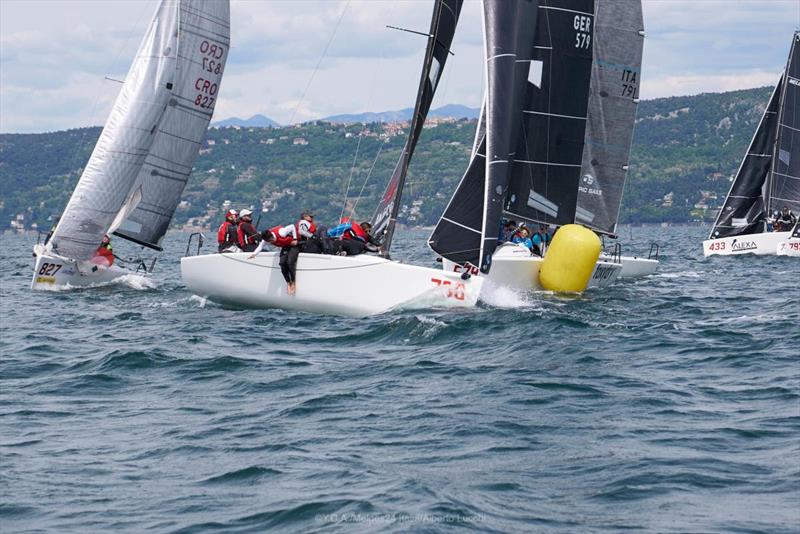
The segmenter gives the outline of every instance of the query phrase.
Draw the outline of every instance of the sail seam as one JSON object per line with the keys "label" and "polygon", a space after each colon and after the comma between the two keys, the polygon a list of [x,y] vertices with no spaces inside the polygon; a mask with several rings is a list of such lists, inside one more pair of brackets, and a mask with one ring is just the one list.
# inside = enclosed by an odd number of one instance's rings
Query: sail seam
{"label": "sail seam", "polygon": [[594,14],[577,10],[570,9],[551,6],[545,6],[539,5],[539,9],[562,11],[572,13],[580,14],[592,17],[594,17]]}
{"label": "sail seam", "polygon": [[549,116],[561,118],[571,119],[578,120],[587,120],[587,117],[583,117],[566,115],[543,112],[531,110],[523,110],[523,113],[538,115]]}
{"label": "sail seam", "polygon": [[545,165],[550,166],[573,167],[577,167],[579,168],[583,165],[579,164],[571,164],[565,163],[547,162],[527,160],[522,160],[516,159],[518,160],[514,160],[519,163],[532,164]]}
{"label": "sail seam", "polygon": [[450,219],[446,217],[441,217],[441,219],[450,223],[471,231],[479,234],[479,236],[482,232],[473,228],[457,222]]}

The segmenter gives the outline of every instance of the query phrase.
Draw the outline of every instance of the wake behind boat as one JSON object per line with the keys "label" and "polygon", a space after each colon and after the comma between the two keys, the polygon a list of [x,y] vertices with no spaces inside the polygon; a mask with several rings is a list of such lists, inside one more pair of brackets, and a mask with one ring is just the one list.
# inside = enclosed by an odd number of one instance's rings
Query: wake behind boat
{"label": "wake behind boat", "polygon": [[145,247],[158,251],[188,179],[213,112],[227,56],[229,43],[229,1],[207,2],[200,0],[161,0],[131,66],[100,137],[64,212],[45,244],[34,247],[35,263],[31,289],[39,289],[60,286],[84,287],[106,282],[135,272],[114,264],[114,256],[107,235],[113,234]]}
{"label": "wake behind boat", "polygon": [[797,139],[800,125],[800,32],[794,32],[786,69],[779,79],[708,238],[703,243],[704,256],[749,254],[760,255],[791,255],[796,242],[797,220],[795,213],[800,212],[800,143]]}

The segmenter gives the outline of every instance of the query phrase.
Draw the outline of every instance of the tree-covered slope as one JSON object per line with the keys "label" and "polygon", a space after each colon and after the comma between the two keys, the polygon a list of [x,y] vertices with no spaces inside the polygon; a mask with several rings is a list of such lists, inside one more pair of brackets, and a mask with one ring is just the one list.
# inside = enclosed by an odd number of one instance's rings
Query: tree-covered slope
{"label": "tree-covered slope", "polygon": [[[214,225],[226,200],[236,207],[267,208],[262,224],[292,221],[302,209],[315,210],[318,220],[332,222],[355,207],[357,217],[369,217],[401,152],[408,126],[396,124],[342,125],[319,122],[284,128],[227,128],[210,129],[174,222],[178,226],[188,223],[203,227]],[[640,103],[622,219],[635,222],[684,221],[712,218],[730,185],[730,180],[761,116],[771,88],[644,101]],[[41,227],[48,226],[47,218],[62,211],[100,133],[99,127],[40,134],[2,134],[0,142],[0,229],[8,228],[20,214],[26,228],[35,222]],[[476,121],[441,119],[425,129],[411,165],[401,221],[411,224],[434,224],[467,164]]]}

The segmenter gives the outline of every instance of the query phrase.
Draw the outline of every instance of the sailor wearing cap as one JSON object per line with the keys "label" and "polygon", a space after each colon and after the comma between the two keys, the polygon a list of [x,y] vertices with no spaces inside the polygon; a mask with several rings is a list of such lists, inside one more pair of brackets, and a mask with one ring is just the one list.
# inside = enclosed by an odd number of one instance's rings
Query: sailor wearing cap
{"label": "sailor wearing cap", "polygon": [[242,209],[239,213],[239,220],[237,232],[238,241],[238,245],[241,250],[247,252],[253,252],[255,249],[260,236],[252,221],[252,211],[248,209]]}

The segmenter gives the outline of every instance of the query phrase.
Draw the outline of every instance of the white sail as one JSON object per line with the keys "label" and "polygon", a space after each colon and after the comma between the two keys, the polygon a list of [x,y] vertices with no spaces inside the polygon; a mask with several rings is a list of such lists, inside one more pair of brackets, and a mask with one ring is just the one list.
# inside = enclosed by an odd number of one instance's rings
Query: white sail
{"label": "white sail", "polygon": [[177,43],[177,0],[162,0],[145,35],[100,137],[50,241],[53,250],[61,256],[82,260],[91,258],[99,245],[103,235],[108,231],[136,184],[139,172],[150,150],[171,95],[176,73]]}
{"label": "white sail", "polygon": [[160,249],[160,242],[168,227],[187,182],[214,110],[229,49],[229,0],[181,0],[179,4],[179,20],[177,73],[172,96],[156,133],[156,137],[136,180],[141,184],[141,200],[136,204],[135,209],[116,230],[117,235],[152,248]]}

